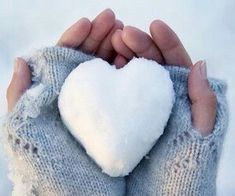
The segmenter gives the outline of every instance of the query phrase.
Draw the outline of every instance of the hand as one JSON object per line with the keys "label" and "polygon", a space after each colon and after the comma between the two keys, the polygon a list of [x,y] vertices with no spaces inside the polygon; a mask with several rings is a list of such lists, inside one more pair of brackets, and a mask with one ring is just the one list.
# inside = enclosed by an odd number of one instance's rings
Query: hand
{"label": "hand", "polygon": [[[63,33],[56,46],[62,46],[71,48],[75,49],[79,49],[87,53],[93,54],[106,60],[112,63],[117,54],[114,50],[111,42],[111,38],[114,32],[119,29],[123,28],[122,22],[116,19],[114,14],[109,8],[101,13],[91,22],[86,18],[82,18]],[[25,61],[21,58],[17,58],[15,62],[14,73],[10,84],[8,88],[7,92],[8,112],[12,111],[16,103],[19,99],[25,90],[29,88],[31,84],[31,73],[29,68]]]}
{"label": "hand", "polygon": [[[128,26],[121,30],[117,30],[113,36],[112,41],[114,48],[119,54],[115,60],[117,68],[123,67],[133,56],[142,57],[154,60],[161,64],[184,66],[191,70],[187,79],[183,68],[169,68],[170,74],[175,75],[174,83],[176,90],[176,100],[170,118],[163,134],[149,153],[147,157],[142,160],[130,175],[126,178],[127,188],[127,195],[215,195],[215,178],[220,146],[218,140],[222,140],[222,136],[226,129],[226,101],[224,101],[224,92],[217,91],[218,101],[218,109],[217,106],[217,100],[214,92],[209,85],[206,72],[206,66],[204,61],[200,61],[193,65],[190,58],[176,34],[162,21],[153,21],[150,27],[150,32],[152,37],[138,29]],[[218,113],[217,119],[215,125],[215,118]],[[185,84],[188,78],[188,84]],[[216,82],[214,86],[215,90]]]}
{"label": "hand", "polygon": [[[79,64],[94,57],[67,48],[51,47],[42,50],[30,58],[27,62],[31,65],[32,75],[32,79],[36,86],[31,87],[31,77],[29,67],[23,59],[17,58],[15,65],[15,71],[7,93],[9,113],[5,123],[5,131],[8,136],[8,141],[12,154],[12,163],[14,171],[18,177],[14,189],[17,195],[19,193],[30,195],[34,194],[41,195],[124,195],[125,189],[125,182],[124,178],[112,178],[102,172],[100,168],[93,162],[79,143],[75,141],[63,124],[60,118],[56,101],[58,96],[58,92],[66,76]],[[92,53],[107,60],[111,60],[115,54],[112,48],[111,41],[112,32],[119,28],[122,28],[122,23],[116,20],[112,11],[106,10],[98,16],[91,24],[86,18],[79,21],[63,34],[57,45],[62,46],[77,48],[88,53]],[[30,87],[26,93],[23,92]],[[31,94],[32,90],[34,95]]]}
{"label": "hand", "polygon": [[162,21],[156,20],[150,26],[151,37],[146,33],[134,27],[127,26],[122,30],[120,29],[115,32],[112,38],[112,42],[115,49],[119,54],[115,61],[117,68],[121,68],[131,59],[135,56],[155,60],[161,64],[184,66],[191,69],[188,81],[188,91],[192,104],[191,108],[192,112],[193,123],[196,129],[204,136],[209,135],[212,131],[214,126],[216,114],[216,96],[210,87],[207,79],[206,66],[204,61],[200,61],[193,65],[187,52],[179,39],[173,30]]}

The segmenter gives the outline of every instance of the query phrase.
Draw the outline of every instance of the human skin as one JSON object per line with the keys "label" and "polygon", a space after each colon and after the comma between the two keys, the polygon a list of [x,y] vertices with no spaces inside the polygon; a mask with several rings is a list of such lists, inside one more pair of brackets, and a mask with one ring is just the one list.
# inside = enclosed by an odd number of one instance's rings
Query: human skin
{"label": "human skin", "polygon": [[[178,37],[172,29],[163,22],[159,20],[153,21],[150,26],[150,32],[151,36],[144,32],[132,26],[124,26],[122,22],[116,19],[114,14],[109,8],[101,12],[92,22],[86,18],[82,18],[63,33],[57,44],[59,46],[67,47],[77,49],[104,59],[120,68],[124,66],[135,56],[154,60],[163,65],[168,64],[188,67],[190,70],[188,81],[188,93],[192,104],[191,106],[193,125],[203,136],[209,135],[212,131],[215,123],[216,111],[216,97],[209,85],[207,77],[205,61],[199,61],[193,65],[190,57]],[[31,85],[31,73],[29,68],[25,61],[21,58],[16,58],[15,63],[13,76],[7,91],[8,110],[10,113],[21,96]]]}

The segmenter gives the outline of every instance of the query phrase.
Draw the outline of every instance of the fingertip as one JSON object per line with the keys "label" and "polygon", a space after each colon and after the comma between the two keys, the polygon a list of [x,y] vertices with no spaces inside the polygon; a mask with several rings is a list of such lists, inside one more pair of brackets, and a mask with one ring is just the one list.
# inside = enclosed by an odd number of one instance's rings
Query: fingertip
{"label": "fingertip", "polygon": [[114,33],[112,37],[111,41],[116,52],[120,54],[126,58],[128,59],[132,59],[134,57],[134,53],[133,52],[124,42],[122,38],[122,36],[123,30],[119,29],[117,29]]}
{"label": "fingertip", "polygon": [[116,29],[111,38],[111,42],[112,42],[114,49],[118,43],[119,42],[121,38],[122,30],[120,29]]}
{"label": "fingertip", "polygon": [[137,33],[141,32],[140,30],[135,27],[127,25],[127,27],[126,25],[123,29],[122,35],[122,39],[125,41],[128,41],[130,37],[131,39],[133,35],[135,38],[136,34]]}
{"label": "fingertip", "polygon": [[22,77],[26,77],[26,79],[29,79],[29,77],[31,74],[30,69],[26,62],[23,58],[19,57],[18,56],[15,60],[14,65],[14,73],[15,77],[22,78]]}
{"label": "fingertip", "polygon": [[207,77],[206,64],[206,62],[202,60],[200,60],[192,66],[191,67],[188,80],[188,85],[189,95],[192,101],[198,100],[201,96],[205,96],[203,95],[208,93],[207,92],[211,90]]}
{"label": "fingertip", "polygon": [[14,72],[9,86],[7,90],[7,94],[6,95],[8,103],[8,110],[10,111],[14,106],[18,100],[26,90],[30,87],[31,83],[31,72],[29,67],[25,61],[24,59],[18,57],[18,58],[15,59]]}
{"label": "fingertip", "polygon": [[106,14],[115,18],[115,14],[111,8],[107,8],[101,12],[100,15],[102,14]]}
{"label": "fingertip", "polygon": [[91,22],[91,29],[88,36],[86,36],[85,40],[84,38],[80,48],[83,52],[94,54],[98,49],[100,45],[108,34],[109,34],[112,29],[115,25],[115,16],[112,10],[111,9],[107,9],[103,11]]}
{"label": "fingertip", "polygon": [[114,61],[114,65],[115,65],[117,69],[119,69],[123,67],[127,64],[128,60],[123,56],[119,54],[120,55],[117,55]]}
{"label": "fingertip", "polygon": [[[167,24],[162,21],[157,19],[158,20],[155,20],[151,23],[149,28],[150,32],[150,33],[154,39],[155,37],[157,40],[160,35],[160,39],[161,39],[165,42],[167,42],[168,37],[175,37],[175,33],[173,31]],[[164,46],[163,49],[164,51]]]}
{"label": "fingertip", "polygon": [[124,23],[121,21],[117,19],[116,20],[116,24],[115,24],[117,29],[123,29],[124,27]]}
{"label": "fingertip", "polygon": [[105,21],[110,22],[110,23],[115,21],[115,13],[111,10],[113,9],[108,8],[104,10],[99,14],[98,14],[94,20],[94,21],[98,20],[102,22],[103,21]]}
{"label": "fingertip", "polygon": [[143,58],[154,60],[161,64],[163,64],[164,60],[161,53],[157,47],[154,43],[150,35],[143,31],[135,27],[129,26],[125,26],[122,33],[122,39],[125,44],[139,57],[145,57]]}
{"label": "fingertip", "polygon": [[114,27],[112,29],[109,34],[110,38],[111,44],[113,43],[117,43],[115,42],[120,41],[121,36],[124,25],[120,20],[116,20],[115,23]]}
{"label": "fingertip", "polygon": [[170,28],[167,24],[160,20],[155,20],[151,23],[150,28],[150,33],[155,43],[160,50],[165,60],[166,64],[182,66],[190,67],[192,64],[191,59],[183,45],[176,33]]}
{"label": "fingertip", "polygon": [[123,41],[133,52],[137,54],[137,53],[141,53],[146,47],[146,45],[149,45],[150,41],[148,36],[145,35],[148,35],[139,29],[131,26],[125,26],[121,35]]}
{"label": "fingertip", "polygon": [[81,18],[76,22],[78,23],[86,25],[90,25],[91,23],[91,22],[87,17],[83,17]]}
{"label": "fingertip", "polygon": [[91,29],[92,24],[91,23],[91,22],[88,18],[84,17],[82,18],[78,21],[76,25],[80,27],[80,29],[82,29],[84,33],[84,34],[88,35]]}
{"label": "fingertip", "polygon": [[84,17],[80,19],[74,24],[70,27],[64,32],[59,40],[56,45],[59,46],[73,48],[77,48],[86,38],[89,34],[91,29],[91,23],[89,19],[85,17]]}
{"label": "fingertip", "polygon": [[206,65],[205,61],[198,61],[191,69],[189,75],[188,83],[189,97],[191,101],[192,105],[192,114],[193,124],[198,131],[204,136],[209,135],[212,131],[214,126],[216,114],[216,108],[217,102],[216,97],[214,92],[211,88],[208,81],[207,76],[206,69]]}
{"label": "fingertip", "polygon": [[120,20],[116,20],[114,25],[108,34],[103,40],[100,45],[98,49],[97,49],[95,54],[99,57],[100,57],[110,62],[112,62],[114,57],[115,57],[115,51],[112,43],[112,39],[113,35],[116,31],[117,30],[122,30],[124,25],[123,24]]}
{"label": "fingertip", "polygon": [[116,29],[113,33],[112,37],[111,38],[111,42],[114,48],[115,49],[116,49],[118,44],[121,39],[122,30],[120,29]]}
{"label": "fingertip", "polygon": [[166,23],[161,20],[157,19],[155,20],[153,20],[150,25],[150,31],[153,27],[154,28],[158,27],[162,25],[167,26]]}

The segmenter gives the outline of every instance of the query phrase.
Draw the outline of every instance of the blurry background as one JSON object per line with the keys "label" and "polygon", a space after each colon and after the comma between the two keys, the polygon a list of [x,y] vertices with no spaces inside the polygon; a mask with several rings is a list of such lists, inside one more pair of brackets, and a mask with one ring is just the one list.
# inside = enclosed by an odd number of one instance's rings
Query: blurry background
{"label": "blurry background", "polygon": [[[148,32],[148,28],[151,21],[155,19],[161,19],[168,23],[175,31],[181,39],[192,58],[194,62],[200,59],[206,59],[208,66],[208,75],[226,80],[229,86],[228,93],[228,99],[230,106],[230,127],[225,140],[224,147],[220,164],[217,184],[219,196],[235,196],[235,190],[235,129],[235,93],[235,58],[235,1],[233,0],[173,0],[118,0],[68,0],[64,1],[58,0],[26,0],[22,1],[12,0],[0,0],[0,118],[6,113],[6,106],[5,93],[7,85],[11,77],[14,57],[27,54],[33,49],[40,48],[44,46],[54,45],[64,30],[83,16],[93,19],[99,12],[108,7],[114,10],[118,18],[128,25],[136,26]],[[11,194],[12,186],[7,176],[8,175],[7,162],[0,142],[0,196],[7,196]]]}

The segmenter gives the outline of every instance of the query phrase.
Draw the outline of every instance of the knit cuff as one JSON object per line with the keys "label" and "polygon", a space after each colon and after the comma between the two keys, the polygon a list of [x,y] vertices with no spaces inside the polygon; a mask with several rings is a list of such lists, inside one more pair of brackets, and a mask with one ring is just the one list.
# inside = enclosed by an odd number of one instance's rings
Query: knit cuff
{"label": "knit cuff", "polygon": [[[94,56],[83,53],[83,52],[68,48],[63,47],[59,47],[55,46],[57,47],[47,47],[40,50],[36,50],[33,54],[27,57],[25,57],[25,59],[27,63],[30,67],[32,72],[32,81],[36,83],[40,83],[48,85],[60,86],[63,84],[55,84],[55,79],[59,79],[61,83],[62,81],[63,83],[64,78],[75,68],[81,63],[92,59]],[[64,75],[60,76],[61,73],[64,73]],[[59,72],[56,74],[54,73]],[[58,77],[60,78],[55,78]]]}

